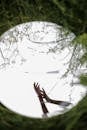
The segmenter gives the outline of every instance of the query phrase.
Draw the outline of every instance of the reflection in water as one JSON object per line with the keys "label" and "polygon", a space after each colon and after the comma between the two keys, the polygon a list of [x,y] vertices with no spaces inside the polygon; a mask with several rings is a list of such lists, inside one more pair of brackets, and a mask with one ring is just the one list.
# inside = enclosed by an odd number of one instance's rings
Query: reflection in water
{"label": "reflection in water", "polygon": [[[78,80],[77,77],[73,76],[71,72],[68,73],[67,76],[63,77],[70,65],[72,71],[73,70],[73,66],[68,63],[73,60],[72,56],[74,48],[70,43],[73,39],[75,37],[73,33],[69,33],[66,31],[61,27],[55,24],[47,22],[29,22],[31,23],[27,23],[19,25],[13,28],[7,32],[2,35],[0,39],[0,81],[2,85],[0,87],[0,101],[4,103],[7,107],[21,114],[22,114],[33,117],[41,117],[42,115],[42,110],[40,104],[40,103],[36,94],[33,86],[34,82],[38,82],[39,83],[41,88],[44,88],[48,96],[55,100],[61,100],[67,102],[71,102],[75,106],[82,97],[82,93],[85,94],[85,89],[81,86],[77,85],[77,86],[70,85],[75,81]],[[72,106],[66,108],[68,109],[66,109],[57,105],[50,104],[45,101],[44,101],[46,105],[47,108],[49,108],[49,112],[48,116],[56,114],[60,114],[70,109]],[[76,65],[74,62],[74,66]]]}

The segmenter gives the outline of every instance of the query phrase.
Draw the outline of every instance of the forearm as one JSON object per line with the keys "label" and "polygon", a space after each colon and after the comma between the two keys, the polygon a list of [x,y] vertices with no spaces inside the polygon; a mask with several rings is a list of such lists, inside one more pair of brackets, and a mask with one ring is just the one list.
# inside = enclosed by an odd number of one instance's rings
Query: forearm
{"label": "forearm", "polygon": [[62,101],[60,101],[54,100],[50,98],[49,101],[49,103],[58,104],[58,105],[62,103]]}
{"label": "forearm", "polygon": [[64,101],[54,100],[49,98],[49,103],[52,103],[57,105],[66,106],[70,105],[71,103]]}
{"label": "forearm", "polygon": [[41,96],[40,98],[39,96],[39,100],[44,114],[48,113],[49,112]]}

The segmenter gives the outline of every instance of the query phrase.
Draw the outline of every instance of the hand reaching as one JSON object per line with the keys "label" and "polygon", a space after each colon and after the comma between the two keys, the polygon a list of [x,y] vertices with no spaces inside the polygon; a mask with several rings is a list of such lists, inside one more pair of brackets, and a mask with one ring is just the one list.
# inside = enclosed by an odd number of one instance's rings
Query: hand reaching
{"label": "hand reaching", "polygon": [[44,89],[42,87],[42,90],[40,90],[40,85],[38,83],[34,83],[34,88],[37,94],[40,98],[44,98],[47,102],[50,102],[50,99],[47,95]]}
{"label": "hand reaching", "polygon": [[43,95],[41,90],[40,89],[40,85],[38,83],[34,83],[34,88],[39,98],[40,103],[44,114],[47,114],[48,112],[48,110],[43,100],[42,94]]}
{"label": "hand reaching", "polygon": [[41,93],[42,97],[48,102],[50,102],[50,99],[43,88],[42,87]]}
{"label": "hand reaching", "polygon": [[62,106],[69,106],[71,104],[73,104],[65,101],[56,100],[49,98],[44,89],[42,87],[42,90],[40,90],[40,85],[38,83],[34,83],[34,88],[41,102],[43,102],[43,97],[47,102],[55,104]]}
{"label": "hand reaching", "polygon": [[40,85],[38,83],[34,83],[34,88],[36,92],[39,97],[43,97],[42,96],[40,88]]}

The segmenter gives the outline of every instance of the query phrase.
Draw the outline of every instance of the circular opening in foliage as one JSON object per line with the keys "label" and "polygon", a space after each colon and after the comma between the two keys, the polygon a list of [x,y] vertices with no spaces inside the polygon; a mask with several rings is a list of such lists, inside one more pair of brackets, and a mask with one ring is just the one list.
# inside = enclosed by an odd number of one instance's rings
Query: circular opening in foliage
{"label": "circular opening in foliage", "polygon": [[[77,79],[74,75],[77,69],[74,62],[71,61],[73,61],[74,47],[71,43],[75,36],[73,33],[71,33],[65,29],[53,23],[47,22],[40,22],[36,21],[38,22],[32,22],[21,24],[9,30],[0,37],[0,84],[1,82],[0,89],[0,101],[6,106],[10,109],[16,112],[27,116],[34,117],[42,117],[42,115],[48,116],[48,117],[66,112],[68,110],[78,103],[79,100],[81,99],[85,92],[85,90],[82,86],[76,85],[73,84],[74,81],[77,81]],[[40,101],[40,100],[34,88],[34,82],[37,88],[39,84],[40,89],[43,91],[42,87],[43,88],[48,96],[49,97],[53,100],[66,102],[71,103],[73,103],[68,106],[60,103],[55,105],[55,103],[49,102],[42,96],[43,101]],[[48,113],[44,115],[43,109],[42,107],[41,109],[41,103],[44,103],[46,108],[48,111]],[[43,92],[40,93],[43,95]]]}

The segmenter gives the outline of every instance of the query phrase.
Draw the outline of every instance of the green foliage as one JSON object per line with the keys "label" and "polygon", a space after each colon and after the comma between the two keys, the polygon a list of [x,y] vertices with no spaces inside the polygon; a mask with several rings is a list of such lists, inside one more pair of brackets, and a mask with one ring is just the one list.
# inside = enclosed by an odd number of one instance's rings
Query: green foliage
{"label": "green foliage", "polygon": [[80,61],[81,65],[82,65],[86,63],[87,63],[87,54],[86,51],[80,59]]}
{"label": "green foliage", "polygon": [[87,74],[82,74],[82,76],[81,74],[79,78],[80,80],[80,84],[85,85],[83,86],[87,86]]}
{"label": "green foliage", "polygon": [[87,115],[86,117],[87,113],[87,97],[85,97],[81,102],[80,100],[79,104],[68,112],[62,115],[56,116],[51,118],[45,119],[40,119],[28,118],[24,116],[19,115],[1,106],[0,107],[0,129],[3,130],[30,130],[28,129],[37,130],[35,129],[42,130],[53,130],[51,129],[58,130],[78,130],[82,129],[83,130],[87,130]]}
{"label": "green foliage", "polygon": [[[87,48],[87,0],[0,0],[0,35],[4,33],[7,30],[18,24],[31,21],[48,21],[56,23],[65,27],[69,30],[76,34],[77,38],[76,36],[75,43],[83,44],[81,45],[86,48]],[[78,105],[68,112],[68,113],[48,119],[40,120],[42,119],[34,119],[25,117],[17,114],[9,110],[2,105],[0,105],[0,130],[30,130],[52,130],[50,129],[59,130],[87,130],[87,97],[85,97]],[[87,86],[87,76],[83,75],[81,76],[80,77],[80,83],[86,86]],[[87,60],[87,56],[86,55],[87,53],[85,53],[82,58],[83,62]]]}
{"label": "green foliage", "polygon": [[[79,60],[81,65],[87,64],[87,33],[84,33],[76,37],[75,38],[72,43],[78,46],[81,46],[82,48],[83,54]],[[79,53],[79,52],[78,51],[78,53]]]}
{"label": "green foliage", "polygon": [[83,33],[86,32],[87,32],[87,4],[86,0],[51,0],[58,8],[60,10],[64,20],[63,20],[65,25],[69,27],[68,28],[76,34],[78,35]]}
{"label": "green foliage", "polygon": [[32,21],[38,21],[36,20],[44,21],[48,21],[56,23],[64,26],[73,32],[77,35],[81,34],[85,32],[87,32],[87,4],[86,0],[31,0],[11,0],[0,0],[0,33],[2,33],[12,27],[20,23],[22,23]]}
{"label": "green foliage", "polygon": [[80,35],[75,38],[73,42],[77,44],[81,44],[83,48],[86,48],[87,50],[87,33],[84,33]]}

